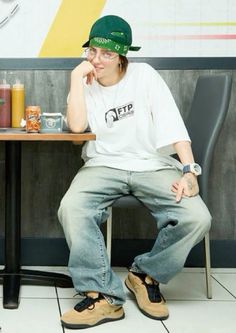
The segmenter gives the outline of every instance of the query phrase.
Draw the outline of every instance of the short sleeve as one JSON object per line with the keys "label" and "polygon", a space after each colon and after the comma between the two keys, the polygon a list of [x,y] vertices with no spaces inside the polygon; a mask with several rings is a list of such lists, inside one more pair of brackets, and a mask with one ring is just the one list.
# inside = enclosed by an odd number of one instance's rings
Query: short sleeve
{"label": "short sleeve", "polygon": [[152,115],[154,123],[156,134],[156,148],[162,152],[166,154],[171,154],[175,153],[173,146],[174,143],[181,141],[187,141],[191,142],[188,133],[181,115],[173,97],[167,85],[158,72],[151,68],[150,79],[149,101],[150,101]]}

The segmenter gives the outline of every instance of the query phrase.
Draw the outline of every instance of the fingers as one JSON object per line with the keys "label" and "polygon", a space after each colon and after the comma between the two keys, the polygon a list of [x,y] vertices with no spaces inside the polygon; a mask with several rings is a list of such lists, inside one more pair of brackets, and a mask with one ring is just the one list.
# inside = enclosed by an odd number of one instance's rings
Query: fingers
{"label": "fingers", "polygon": [[86,84],[91,85],[93,80],[93,77],[91,73],[88,73],[86,77]]}
{"label": "fingers", "polygon": [[177,193],[179,184],[180,183],[176,182],[172,184],[171,191],[175,193]]}
{"label": "fingers", "polygon": [[93,75],[95,79],[96,81],[97,79],[97,73],[95,69],[95,67],[93,71]]}
{"label": "fingers", "polygon": [[184,186],[180,183],[178,182],[176,182],[172,184],[171,191],[175,193],[176,193],[176,202],[180,202],[181,199],[184,194]]}
{"label": "fingers", "polygon": [[86,79],[86,84],[91,85],[94,79],[97,80],[97,74],[95,69],[93,70],[89,73],[87,74]]}
{"label": "fingers", "polygon": [[171,189],[172,192],[176,193],[176,202],[180,202],[181,198],[184,196],[188,197],[192,197],[198,194],[199,193],[199,189],[196,177],[188,176],[189,175],[184,175],[180,180],[173,183]]}
{"label": "fingers", "polygon": [[180,185],[178,188],[176,195],[176,202],[180,202],[182,197],[184,193],[184,187]]}

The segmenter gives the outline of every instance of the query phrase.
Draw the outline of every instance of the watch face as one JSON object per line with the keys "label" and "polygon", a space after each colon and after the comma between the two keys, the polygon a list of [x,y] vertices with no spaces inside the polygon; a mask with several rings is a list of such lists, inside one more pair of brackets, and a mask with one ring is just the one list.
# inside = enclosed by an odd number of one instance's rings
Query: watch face
{"label": "watch face", "polygon": [[201,167],[197,164],[192,164],[192,172],[197,175],[200,175],[201,173]]}
{"label": "watch face", "polygon": [[197,176],[200,175],[201,175],[201,170],[202,172],[200,165],[199,165],[195,163],[191,163],[193,164],[185,165],[183,168],[183,173],[187,173],[190,172]]}

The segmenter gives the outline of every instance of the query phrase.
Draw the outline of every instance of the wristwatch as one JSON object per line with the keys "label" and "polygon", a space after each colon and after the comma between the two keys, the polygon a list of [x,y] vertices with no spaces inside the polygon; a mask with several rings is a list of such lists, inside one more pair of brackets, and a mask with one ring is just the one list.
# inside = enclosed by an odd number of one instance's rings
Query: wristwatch
{"label": "wristwatch", "polygon": [[196,176],[198,176],[202,174],[202,170],[199,164],[195,163],[190,163],[192,164],[184,165],[183,168],[183,174],[189,173],[193,173]]}

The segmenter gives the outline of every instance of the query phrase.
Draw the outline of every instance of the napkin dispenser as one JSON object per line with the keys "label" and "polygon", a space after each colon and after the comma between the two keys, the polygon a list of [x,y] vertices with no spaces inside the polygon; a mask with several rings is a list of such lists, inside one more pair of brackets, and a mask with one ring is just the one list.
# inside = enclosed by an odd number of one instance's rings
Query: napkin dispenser
{"label": "napkin dispenser", "polygon": [[63,124],[63,117],[61,113],[42,113],[41,117],[41,121],[40,132],[43,133],[57,133],[62,132]]}

